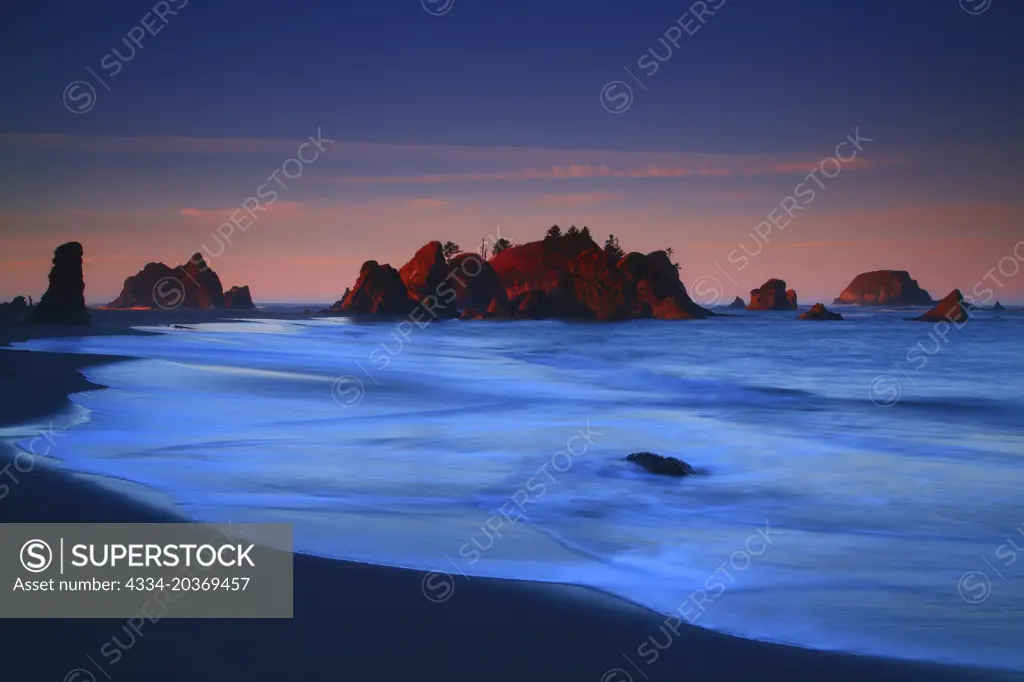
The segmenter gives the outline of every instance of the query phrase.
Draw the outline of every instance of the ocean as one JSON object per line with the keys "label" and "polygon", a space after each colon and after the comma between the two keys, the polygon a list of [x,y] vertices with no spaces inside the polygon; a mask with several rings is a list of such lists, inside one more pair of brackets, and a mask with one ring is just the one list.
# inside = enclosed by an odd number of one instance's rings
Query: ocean
{"label": "ocean", "polygon": [[[462,574],[590,585],[701,626],[757,639],[828,649],[1024,669],[1024,357],[1024,311],[977,311],[963,327],[905,321],[921,311],[836,307],[844,322],[797,322],[794,313],[750,313],[690,322],[447,321],[428,325],[333,318],[244,320],[145,329],[156,334],[35,340],[14,346],[29,350],[126,355],[137,360],[86,369],[87,378],[111,388],[73,395],[77,416],[46,449],[66,469],[132,483],[158,493],[190,517],[202,521],[283,521],[295,523],[296,549],[313,554],[435,571],[457,589]],[[637,450],[683,458],[698,474],[683,479],[655,477],[623,459]],[[408,599],[436,598],[427,583]]]}

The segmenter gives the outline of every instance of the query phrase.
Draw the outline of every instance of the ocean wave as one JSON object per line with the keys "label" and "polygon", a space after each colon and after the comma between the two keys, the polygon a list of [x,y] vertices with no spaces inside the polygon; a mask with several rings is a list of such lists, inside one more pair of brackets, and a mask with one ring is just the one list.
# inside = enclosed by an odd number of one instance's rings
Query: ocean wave
{"label": "ocean wave", "polygon": [[[194,330],[159,328],[156,335],[47,339],[17,345],[32,350],[124,355],[140,359],[86,369],[89,378],[112,389],[75,395],[90,420],[68,430],[55,455],[72,470],[129,480],[159,489],[198,520],[285,520],[295,523],[298,548],[324,555],[440,570],[469,543],[494,544],[467,573],[593,585],[670,614],[726,562],[748,560],[696,624],[759,638],[867,652],[1024,667],[1024,642],[1014,619],[1024,614],[1024,577],[994,584],[991,601],[965,605],[956,582],[966,571],[981,570],[1022,520],[1019,500],[1024,443],[1019,422],[1024,371],[1017,341],[1024,318],[966,328],[906,381],[896,405],[879,408],[866,393],[873,376],[898,373],[891,361],[928,335],[928,327],[901,322],[907,311],[856,310],[857,326],[813,327],[742,315],[726,325],[650,322],[597,325],[546,323],[432,325],[399,347],[388,324],[331,319],[197,324]],[[706,474],[682,479],[658,479],[622,459],[640,449],[680,457]],[[352,406],[334,401],[331,385],[345,374],[359,377],[365,391]],[[753,555],[754,539],[766,527],[778,532],[763,553]],[[488,542],[486,527],[500,515],[503,535]],[[381,347],[388,349],[387,364],[370,358]],[[592,441],[570,440],[584,429],[593,430]],[[510,509],[525,514],[516,525],[506,516]]]}

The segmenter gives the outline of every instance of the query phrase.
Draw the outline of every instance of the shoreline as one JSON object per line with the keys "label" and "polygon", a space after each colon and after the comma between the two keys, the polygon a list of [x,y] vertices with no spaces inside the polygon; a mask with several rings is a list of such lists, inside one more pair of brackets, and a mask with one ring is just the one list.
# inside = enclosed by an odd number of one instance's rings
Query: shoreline
{"label": "shoreline", "polygon": [[[148,621],[109,670],[90,663],[90,657],[104,664],[99,648],[113,636],[128,642],[120,621],[0,621],[0,631],[25,645],[24,654],[8,666],[28,679],[61,679],[76,668],[108,674],[115,679],[333,679],[341,671],[370,679],[393,679],[398,675],[446,679],[540,679],[615,682],[672,679],[715,680],[786,675],[787,679],[978,680],[1024,679],[1022,673],[815,650],[740,638],[689,625],[666,629],[666,616],[589,587],[486,578],[447,577],[453,590],[450,600],[434,604],[424,596],[424,582],[431,574],[422,571],[295,554],[295,619],[279,621]],[[182,518],[82,477],[39,462],[0,502],[0,521],[7,523],[50,522],[174,522]],[[70,393],[106,388],[86,380],[79,369],[132,358],[21,351],[0,346],[0,365],[6,385],[0,427],[46,420],[68,406]],[[652,638],[668,646],[650,664],[637,654],[637,647]],[[0,448],[0,469],[13,457],[12,443]],[[44,328],[32,328],[35,337],[55,335]],[[66,334],[91,335],[87,327]],[[123,327],[121,332],[106,329],[103,333],[136,333]]]}

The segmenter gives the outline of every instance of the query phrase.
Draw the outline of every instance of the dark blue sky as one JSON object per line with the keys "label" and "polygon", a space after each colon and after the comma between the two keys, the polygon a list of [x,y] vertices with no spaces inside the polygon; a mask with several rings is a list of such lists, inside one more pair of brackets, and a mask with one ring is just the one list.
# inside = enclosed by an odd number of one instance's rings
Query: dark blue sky
{"label": "dark blue sky", "polygon": [[73,116],[61,106],[60,94],[70,80],[92,80],[85,67],[105,75],[98,63],[121,39],[155,3],[135,1],[74,3],[39,0],[7,8],[0,30],[8,78],[0,114],[2,131],[213,136],[285,137],[328,120],[350,140],[726,152],[776,152],[810,148],[830,141],[854,121],[877,120],[876,132],[909,148],[940,142],[1001,144],[1019,135],[1022,105],[1024,2],[995,0],[985,14],[968,15],[956,0],[726,0],[694,35],[684,35],[672,58],[639,90],[629,116],[611,116],[595,104],[602,85],[619,77],[650,47],[665,51],[656,41],[693,3],[660,1],[456,0],[448,14],[431,17],[417,0],[255,2],[247,0],[191,0],[154,36],[144,36],[143,47],[100,94],[95,116]]}

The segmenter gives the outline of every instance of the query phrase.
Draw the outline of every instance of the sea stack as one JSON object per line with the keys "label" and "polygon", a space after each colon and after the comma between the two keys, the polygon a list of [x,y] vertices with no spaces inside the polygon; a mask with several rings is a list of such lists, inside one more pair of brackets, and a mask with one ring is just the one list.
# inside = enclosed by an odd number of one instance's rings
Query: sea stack
{"label": "sea stack", "polygon": [[68,242],[60,246],[55,250],[50,273],[48,288],[29,319],[31,323],[50,324],[88,325],[90,321],[84,298],[83,247],[79,242]]}
{"label": "sea stack", "polygon": [[513,317],[607,320],[650,318],[673,320],[698,319],[713,315],[690,298],[679,277],[679,272],[663,250],[645,254],[634,252],[619,256],[600,247],[585,233],[546,238],[542,241],[525,243],[504,249],[489,261],[503,284]]}
{"label": "sea stack", "polygon": [[809,310],[800,315],[798,319],[805,320],[834,321],[844,320],[842,315],[828,311],[822,303],[817,303]]}
{"label": "sea stack", "polygon": [[897,307],[931,305],[935,303],[927,291],[923,290],[907,271],[882,270],[859,274],[833,303],[837,304],[850,304],[872,306],[893,306]]}
{"label": "sea stack", "polygon": [[998,300],[993,307],[992,310],[995,311],[1005,311],[1006,309]]}
{"label": "sea stack", "polygon": [[[399,274],[409,297],[415,301],[420,301],[432,294],[436,296],[439,289],[448,275],[449,270],[441,242],[437,241],[432,241],[421,247],[409,261],[399,269]],[[446,307],[441,313],[447,312],[447,317],[453,317],[454,308]]]}
{"label": "sea stack", "polygon": [[248,286],[241,287],[235,286],[224,293],[224,305],[226,309],[243,310],[254,310],[256,307],[252,300],[250,291]]}
{"label": "sea stack", "polygon": [[665,250],[659,250],[644,254],[633,252],[628,253],[617,262],[616,269],[624,275],[623,292],[630,302],[630,317],[652,317],[656,319],[676,320],[702,319],[716,314],[692,300],[680,278],[680,271],[672,262]]}
{"label": "sea stack", "polygon": [[116,299],[107,304],[107,307],[123,309],[161,307],[166,303],[176,302],[178,305],[170,305],[166,307],[177,307],[184,303],[184,286],[181,281],[181,274],[174,269],[158,262],[149,262],[137,273],[124,281],[122,290]]}
{"label": "sea stack", "polygon": [[[455,291],[454,307],[462,318],[479,318],[508,317],[510,311],[508,298],[500,277],[488,261],[474,253],[462,253],[453,257],[448,267],[447,286]],[[441,304],[445,304],[445,299],[441,298]],[[443,296],[435,291],[434,295]]]}
{"label": "sea stack", "polygon": [[923,315],[913,319],[917,321],[924,321],[937,322],[941,321],[956,322],[966,322],[969,318],[963,297],[960,290],[956,289],[949,294],[939,302],[934,308]]}
{"label": "sea stack", "polygon": [[762,311],[777,310],[795,310],[797,306],[797,296],[795,290],[787,290],[785,280],[771,279],[759,288],[751,291],[751,300],[746,309],[751,310]]}
{"label": "sea stack", "polygon": [[204,308],[224,308],[225,304],[222,284],[216,272],[207,265],[201,253],[195,252],[184,265],[179,267],[185,276],[184,282],[191,299],[195,301],[195,307]]}
{"label": "sea stack", "polygon": [[715,314],[696,304],[689,296],[676,268],[665,251],[619,255],[599,247],[586,232],[577,232],[506,248],[489,260],[474,253],[456,254],[445,264],[440,242],[431,242],[419,249],[414,257],[399,270],[370,260],[363,264],[355,287],[328,309],[328,313],[405,315],[421,305],[431,317],[492,318],[545,318],[605,320],[644,318],[675,320],[703,318]]}
{"label": "sea stack", "polygon": [[361,314],[408,315],[415,305],[410,300],[406,287],[398,271],[388,264],[381,265],[377,261],[369,260],[361,266],[359,277],[352,289],[340,300],[331,307],[330,312],[355,315]]}
{"label": "sea stack", "polygon": [[489,261],[501,280],[510,301],[525,293],[544,293],[555,299],[564,282],[570,261],[584,252],[598,246],[591,238],[581,235],[565,235],[521,244],[504,249]]}
{"label": "sea stack", "polygon": [[747,305],[738,295],[733,302],[727,307],[730,309],[746,309]]}
{"label": "sea stack", "polygon": [[585,232],[551,237],[506,248],[489,261],[504,286],[513,317],[607,320],[650,318],[678,320],[703,318],[714,314],[692,301],[680,279],[679,272],[663,250],[645,254],[634,252],[619,256],[600,247]]}
{"label": "sea stack", "polygon": [[545,319],[556,317],[556,313],[554,304],[546,293],[539,291],[530,291],[519,295],[510,301],[510,305],[513,315],[518,318],[529,319]]}
{"label": "sea stack", "polygon": [[[120,295],[105,307],[111,308],[126,309],[138,308],[167,310],[181,308],[189,309],[204,308],[222,309],[228,307],[242,308],[237,307],[246,304],[240,297],[236,306],[227,306],[221,281],[215,271],[209,267],[200,253],[195,253],[185,265],[170,267],[161,262],[149,262],[142,270],[125,280]],[[254,308],[246,286],[244,287],[250,308]]]}
{"label": "sea stack", "polygon": [[615,261],[611,261],[605,251],[596,246],[582,252],[567,264],[567,275],[558,291],[562,305],[562,316],[572,318],[606,320],[621,320],[629,318],[632,302],[626,293],[626,282]]}

